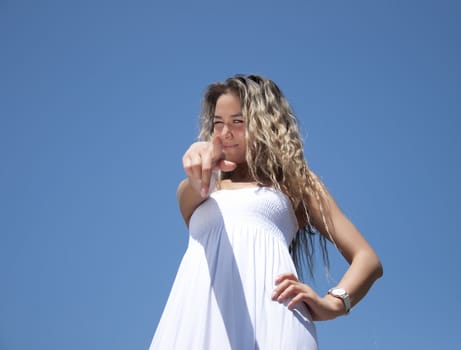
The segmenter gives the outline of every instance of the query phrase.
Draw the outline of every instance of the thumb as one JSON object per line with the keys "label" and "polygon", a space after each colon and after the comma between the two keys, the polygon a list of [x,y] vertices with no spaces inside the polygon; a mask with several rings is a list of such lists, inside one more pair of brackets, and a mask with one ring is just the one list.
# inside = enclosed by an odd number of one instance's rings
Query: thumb
{"label": "thumb", "polygon": [[218,166],[220,170],[226,172],[233,171],[237,166],[237,164],[233,162],[229,161],[222,159],[224,160],[219,161]]}

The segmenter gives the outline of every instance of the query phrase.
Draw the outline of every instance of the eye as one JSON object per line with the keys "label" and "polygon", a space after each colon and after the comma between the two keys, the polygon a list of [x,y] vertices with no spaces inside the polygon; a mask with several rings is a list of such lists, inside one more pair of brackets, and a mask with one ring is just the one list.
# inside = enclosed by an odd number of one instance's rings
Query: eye
{"label": "eye", "polygon": [[214,122],[213,120],[213,124],[214,128],[222,128],[223,124],[224,124],[223,122],[219,120],[215,120]]}

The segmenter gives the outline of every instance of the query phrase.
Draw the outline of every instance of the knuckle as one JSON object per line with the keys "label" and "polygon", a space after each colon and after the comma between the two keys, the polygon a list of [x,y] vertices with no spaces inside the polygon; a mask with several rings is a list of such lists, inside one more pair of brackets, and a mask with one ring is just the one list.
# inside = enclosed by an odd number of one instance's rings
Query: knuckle
{"label": "knuckle", "polygon": [[191,173],[193,171],[191,167],[189,166],[184,166],[184,171],[187,173]]}

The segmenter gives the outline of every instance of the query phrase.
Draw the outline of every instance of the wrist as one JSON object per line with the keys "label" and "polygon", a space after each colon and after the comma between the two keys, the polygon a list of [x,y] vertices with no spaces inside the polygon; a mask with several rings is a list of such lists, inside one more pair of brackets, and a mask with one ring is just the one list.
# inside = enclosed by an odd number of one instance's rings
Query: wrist
{"label": "wrist", "polygon": [[328,295],[329,295],[341,301],[343,308],[343,314],[347,314],[350,312],[351,306],[351,302],[349,294],[343,289],[341,288],[330,288],[332,289],[328,290]]}

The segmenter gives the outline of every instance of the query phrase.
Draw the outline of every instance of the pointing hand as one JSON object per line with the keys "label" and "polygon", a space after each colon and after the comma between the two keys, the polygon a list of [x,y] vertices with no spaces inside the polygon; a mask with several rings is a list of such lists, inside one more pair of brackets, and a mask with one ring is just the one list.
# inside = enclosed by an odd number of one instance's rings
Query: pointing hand
{"label": "pointing hand", "polygon": [[236,168],[237,164],[224,159],[223,146],[222,141],[219,137],[215,137],[211,142],[197,142],[191,145],[184,155],[183,158],[183,167],[194,189],[204,198],[208,196],[210,191],[210,185],[213,171],[221,170],[226,172],[234,170]]}

